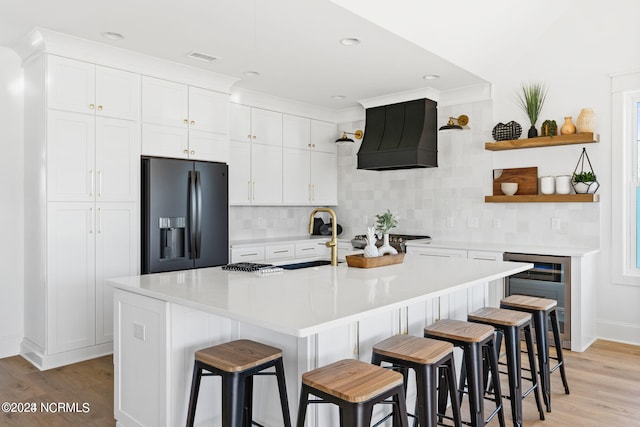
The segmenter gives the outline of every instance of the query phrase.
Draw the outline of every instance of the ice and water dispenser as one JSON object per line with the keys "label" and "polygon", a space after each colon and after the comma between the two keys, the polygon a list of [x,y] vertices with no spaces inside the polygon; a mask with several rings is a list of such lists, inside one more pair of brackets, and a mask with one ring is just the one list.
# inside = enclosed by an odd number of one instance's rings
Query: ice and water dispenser
{"label": "ice and water dispenser", "polygon": [[187,222],[185,217],[159,217],[160,243],[160,259],[164,259],[181,258],[185,257],[186,237],[187,236],[186,227]]}

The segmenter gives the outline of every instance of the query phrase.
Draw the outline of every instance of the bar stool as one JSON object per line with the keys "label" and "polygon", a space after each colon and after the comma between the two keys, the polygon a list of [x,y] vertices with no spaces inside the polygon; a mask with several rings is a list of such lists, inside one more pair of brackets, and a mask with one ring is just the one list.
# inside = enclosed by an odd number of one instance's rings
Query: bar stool
{"label": "bar stool", "polygon": [[[545,420],[539,391],[531,331],[531,314],[512,310],[484,307],[468,315],[468,321],[490,325],[496,329],[499,333],[498,337],[505,336],[505,342],[509,388],[509,397],[511,405],[513,425],[518,427],[522,427],[522,400],[533,391],[540,419]],[[532,386],[526,391],[522,392],[522,379],[520,337],[522,332],[525,338],[531,376]],[[496,348],[499,353],[501,345],[499,338]]]}
{"label": "bar stool", "polygon": [[[474,427],[483,427],[493,419],[497,413],[500,427],[505,427],[504,412],[501,397],[499,374],[495,345],[494,328],[487,325],[449,319],[443,319],[424,328],[424,337],[448,341],[455,346],[462,348],[464,356],[462,366],[463,371],[460,382],[460,395],[464,390],[464,376],[466,371],[466,377],[471,419],[470,425]],[[483,362],[483,353],[486,354],[489,369],[491,373],[491,382],[494,392],[494,399],[496,408],[485,421],[484,414],[484,406],[485,392],[483,379],[486,374]]]}
{"label": "bar stool", "polygon": [[[385,401],[391,396],[394,404],[394,426],[408,427],[405,397],[403,385],[403,376],[399,373],[353,359],[345,359],[302,374],[302,385],[297,423],[297,427],[304,427],[306,412],[308,404],[329,402],[338,405],[340,409],[340,426],[349,427],[370,427],[372,413],[374,405]],[[313,395],[320,399],[314,400],[309,400],[309,395]]]}
{"label": "bar stool", "polygon": [[[444,391],[444,386],[448,388],[452,408],[454,425],[457,427],[461,426],[459,401],[456,389],[456,380],[453,353],[453,344],[446,342],[420,337],[405,335],[396,335],[374,345],[372,357],[372,364],[379,365],[383,362],[390,363],[393,368],[402,368],[404,377],[407,369],[413,369],[416,375],[416,381],[417,397],[416,401],[418,420],[421,427],[436,427],[438,423],[438,417],[445,417],[443,409],[438,414],[437,401],[438,378],[440,380],[440,393],[444,400],[442,406],[446,407],[446,395]],[[438,369],[446,371],[446,375],[438,375]]]}
{"label": "bar stool", "polygon": [[[516,310],[531,313],[535,331],[537,353],[543,397],[546,406],[547,412],[551,412],[551,389],[550,374],[559,368],[566,395],[570,393],[565,371],[562,347],[557,312],[557,301],[550,299],[521,295],[512,295],[501,300],[500,307],[505,309]],[[557,357],[552,358],[558,362],[552,369],[550,366],[550,362],[548,336],[548,327],[547,318],[551,325]]]}
{"label": "bar stool", "polygon": [[[220,376],[222,383],[222,427],[247,427],[258,424],[252,420],[252,409],[253,375],[275,375],[277,379],[284,426],[291,427],[291,423],[286,388],[282,355],[282,350],[250,340],[242,339],[203,349],[196,352],[186,426],[193,427],[200,384],[202,376]],[[260,372],[271,367],[275,367],[275,372]]]}

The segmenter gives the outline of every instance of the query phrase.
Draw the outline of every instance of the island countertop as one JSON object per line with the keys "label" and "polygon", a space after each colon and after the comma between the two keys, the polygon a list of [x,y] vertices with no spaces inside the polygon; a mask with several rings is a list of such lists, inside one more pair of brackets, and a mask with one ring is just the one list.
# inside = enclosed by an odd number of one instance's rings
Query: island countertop
{"label": "island countertop", "polygon": [[511,262],[456,259],[433,259],[407,254],[402,264],[366,269],[348,267],[345,262],[336,267],[326,266],[264,274],[225,271],[218,267],[116,278],[109,280],[114,287],[161,300],[178,304],[297,337],[305,337],[327,329],[423,300],[434,298],[479,283],[494,280],[532,268],[532,264]]}

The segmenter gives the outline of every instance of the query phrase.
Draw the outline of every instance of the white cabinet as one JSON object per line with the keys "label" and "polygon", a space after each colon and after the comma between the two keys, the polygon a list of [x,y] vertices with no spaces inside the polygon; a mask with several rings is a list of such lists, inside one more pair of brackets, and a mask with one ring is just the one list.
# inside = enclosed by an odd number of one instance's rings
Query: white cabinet
{"label": "white cabinet", "polygon": [[228,95],[217,92],[151,77],[144,76],[142,80],[142,117],[143,125],[142,150],[145,155],[203,160],[210,161],[229,162],[228,127]]}
{"label": "white cabinet", "polygon": [[282,205],[282,113],[236,104],[230,104],[230,136],[229,181],[229,202],[233,205]]}
{"label": "white cabinet", "polygon": [[[31,119],[25,123],[25,157],[37,166],[25,168],[25,210],[32,212],[29,217],[30,226],[25,235],[25,250],[32,255],[25,277],[25,337],[22,344],[22,354],[43,370],[110,353],[112,349],[112,290],[104,284],[105,278],[137,274],[139,261],[139,179],[140,125],[138,121],[140,96],[138,75],[109,68],[45,54],[30,61],[25,67],[25,84],[31,89],[25,99],[25,110]],[[87,108],[87,102],[94,104],[94,108]]]}
{"label": "white cabinet", "polygon": [[140,76],[133,73],[57,56],[48,55],[47,103],[49,108],[107,117],[111,117],[132,120],[138,120],[140,112]]}
{"label": "white cabinet", "polygon": [[337,205],[337,156],[334,140],[337,125],[329,123],[296,116],[283,115],[283,204],[288,205]]}
{"label": "white cabinet", "polygon": [[330,240],[327,238],[317,238],[313,239],[309,239],[267,243],[259,243],[248,245],[243,244],[236,246],[232,245],[230,251],[230,263],[247,262],[285,264],[284,260],[291,259],[303,259],[307,260],[318,259],[329,259],[331,253],[330,248],[326,247],[326,243]]}

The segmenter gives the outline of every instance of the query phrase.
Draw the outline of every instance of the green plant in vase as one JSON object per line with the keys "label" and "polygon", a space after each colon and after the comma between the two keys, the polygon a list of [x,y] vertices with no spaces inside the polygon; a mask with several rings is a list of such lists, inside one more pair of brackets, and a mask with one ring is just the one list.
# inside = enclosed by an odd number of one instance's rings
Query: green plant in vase
{"label": "green plant in vase", "polygon": [[548,88],[544,83],[531,83],[525,84],[523,83],[521,87],[521,93],[518,94],[518,104],[528,117],[531,124],[528,134],[529,138],[537,137],[538,133],[536,128],[536,124],[545,101]]}
{"label": "green plant in vase", "polygon": [[397,226],[398,222],[396,217],[387,208],[387,211],[383,213],[376,216],[376,229],[383,237],[383,245],[378,248],[378,254],[381,255],[389,254],[393,255],[397,254],[397,250],[389,245],[389,231]]}

